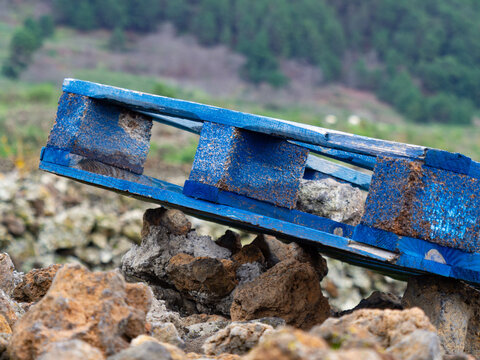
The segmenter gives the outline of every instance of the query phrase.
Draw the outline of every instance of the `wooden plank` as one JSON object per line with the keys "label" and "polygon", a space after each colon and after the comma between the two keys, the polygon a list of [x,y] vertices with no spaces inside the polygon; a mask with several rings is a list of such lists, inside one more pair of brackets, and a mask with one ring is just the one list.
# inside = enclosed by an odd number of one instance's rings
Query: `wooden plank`
{"label": "wooden plank", "polygon": [[[315,156],[309,156],[307,159],[306,166],[307,168],[340,180],[345,181],[365,190],[368,190],[371,180],[371,175],[362,173],[347,167],[337,164]],[[311,180],[315,180],[315,176],[310,176]]]}
{"label": "wooden plank", "polygon": [[355,153],[350,151],[334,149],[322,146],[314,145],[296,141],[290,141],[293,143],[300,146],[304,147],[308,149],[314,153],[350,164],[356,166],[366,169],[371,170],[375,167],[376,161],[376,156],[373,156]]}
{"label": "wooden plank", "polygon": [[77,94],[121,104],[132,109],[145,111],[190,120],[213,122],[271,135],[315,145],[319,145],[337,149],[354,151],[358,153],[376,156],[381,155],[398,156],[412,158],[423,158],[426,151],[425,147],[375,139],[287,121],[220,108],[202,104],[159,96],[73,79],[65,79],[63,89],[66,92]]}

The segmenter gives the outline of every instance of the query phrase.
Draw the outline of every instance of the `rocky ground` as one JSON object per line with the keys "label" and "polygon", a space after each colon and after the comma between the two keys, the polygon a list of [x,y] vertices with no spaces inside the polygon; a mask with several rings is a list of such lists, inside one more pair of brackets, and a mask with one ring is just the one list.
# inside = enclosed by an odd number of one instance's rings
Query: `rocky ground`
{"label": "rocky ground", "polygon": [[[1,247],[6,250],[0,257],[0,359],[185,359],[392,359],[473,359],[480,356],[479,291],[463,283],[439,278],[411,278],[402,298],[405,285],[373,273],[324,258],[311,249],[264,235],[258,235],[252,240],[230,229],[213,238],[205,233],[215,233],[220,230],[199,231],[205,223],[195,223],[178,210],[139,208],[137,202],[103,191],[98,192],[49,175],[21,176],[11,172],[0,177]],[[353,195],[344,196],[348,190],[338,186],[329,196],[351,199]],[[325,184],[312,188],[310,183],[308,191],[321,192]],[[353,221],[358,210],[353,206],[349,218]],[[318,198],[332,205],[328,196],[320,194]]]}

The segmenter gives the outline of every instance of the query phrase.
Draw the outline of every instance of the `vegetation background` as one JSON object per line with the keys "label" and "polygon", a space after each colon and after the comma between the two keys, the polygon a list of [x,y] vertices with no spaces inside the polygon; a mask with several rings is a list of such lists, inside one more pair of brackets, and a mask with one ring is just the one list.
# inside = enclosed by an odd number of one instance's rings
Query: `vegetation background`
{"label": "vegetation background", "polygon": [[[99,82],[327,127],[364,135],[460,151],[480,160],[479,127],[480,83],[480,2],[476,0],[361,0],[82,0],[0,0],[0,157],[23,167],[34,166],[53,120],[62,78],[72,77]],[[196,144],[196,137],[161,128],[152,143],[151,157],[161,158],[162,164],[180,167],[192,161]]]}

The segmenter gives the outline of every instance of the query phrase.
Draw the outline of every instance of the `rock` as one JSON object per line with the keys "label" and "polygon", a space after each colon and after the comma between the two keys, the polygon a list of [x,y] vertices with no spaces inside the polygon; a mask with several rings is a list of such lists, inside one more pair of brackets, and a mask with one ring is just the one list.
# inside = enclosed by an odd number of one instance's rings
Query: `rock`
{"label": "rock", "polygon": [[168,232],[174,235],[186,235],[191,229],[191,224],[182,212],[178,210],[174,209],[166,209],[162,207],[154,209],[149,209],[144,213],[143,222],[143,226],[141,234],[142,238],[148,236],[152,227],[162,226],[166,228]]}
{"label": "rock", "polygon": [[7,359],[5,355],[3,355],[6,351],[11,338],[11,334],[9,333],[0,333],[0,358],[5,359]]}
{"label": "rock", "polygon": [[420,307],[430,319],[432,323],[437,329],[443,349],[449,354],[453,354],[465,352],[480,358],[480,338],[478,335],[480,332],[480,291],[468,285],[456,280],[431,276],[423,277],[410,277],[407,288],[401,303],[406,307]]}
{"label": "rock", "polygon": [[[141,335],[132,340],[131,344],[131,348],[134,349],[146,343],[154,342],[159,344],[163,346],[168,352],[170,356],[170,358],[168,359],[177,360],[181,360],[185,359],[186,356],[184,352],[180,349],[173,345],[166,343],[162,343],[150,336],[145,335]],[[161,357],[158,359],[162,359]]]}
{"label": "rock", "polygon": [[33,269],[25,275],[22,282],[15,287],[12,297],[17,301],[22,302],[36,302],[44,296],[48,290],[57,272],[61,267],[63,265],[55,264],[43,269]]}
{"label": "rock", "polygon": [[189,294],[192,298],[199,294],[206,294],[204,296],[213,300],[226,296],[234,289],[237,284],[233,264],[230,260],[222,260],[206,257],[193,257],[187,254],[181,253],[176,255],[170,260],[166,270],[169,277],[175,286],[177,290],[185,294]]}
{"label": "rock", "polygon": [[56,360],[60,359],[79,360],[103,360],[104,357],[101,351],[85,342],[77,339],[58,342],[52,344],[48,345],[47,349],[42,355],[38,357],[38,360]]}
{"label": "rock", "polygon": [[294,259],[300,262],[308,262],[313,266],[318,275],[320,280],[328,273],[326,261],[318,252],[316,249],[308,247],[303,247],[296,243],[286,244],[272,236],[266,235],[258,235],[251,244],[259,248],[262,252],[266,260],[267,267],[270,268],[282,261],[287,260]]}
{"label": "rock", "polygon": [[12,214],[8,214],[4,216],[2,220],[2,224],[6,226],[7,229],[13,236],[18,237],[25,233],[26,229],[25,225],[23,221]]}
{"label": "rock", "polygon": [[403,310],[403,307],[401,303],[401,298],[393,294],[389,293],[385,293],[378,291],[374,291],[368,298],[362,299],[358,305],[354,309],[344,311],[338,314],[339,317],[344,315],[349,314],[357,310],[364,309],[392,309]]}
{"label": "rock", "polygon": [[166,282],[171,284],[167,275],[166,268],[171,258],[180,253],[184,253],[194,257],[208,257],[218,259],[229,259],[231,252],[227,249],[216,244],[210,237],[197,235],[195,231],[184,232],[190,227],[185,223],[189,221],[181,212],[175,211],[172,215],[171,210],[160,209],[150,210],[145,213],[142,234],[143,234],[142,241],[140,246],[135,245],[126,253],[122,259],[122,271],[127,278],[134,279],[141,279],[151,283]]}
{"label": "rock", "polygon": [[121,275],[114,271],[106,272],[91,272],[79,265],[64,265],[57,273],[46,295],[37,303],[16,323],[8,351],[11,357],[19,360],[35,358],[46,350],[49,343],[78,339],[98,348],[106,355],[111,355],[129,346],[129,340],[145,332],[145,311],[148,301],[131,306],[132,299],[148,299],[149,294],[147,286],[143,286],[145,296],[140,295],[142,285],[131,286],[125,283]]}
{"label": "rock", "polygon": [[273,327],[259,322],[251,321],[253,322],[234,322],[207,339],[202,347],[206,355],[219,355],[223,353],[229,353],[243,355],[252,349],[258,342],[261,336],[273,330]]}
{"label": "rock", "polygon": [[329,349],[328,345],[323,339],[309,334],[301,330],[288,328],[281,328],[281,329],[270,332],[260,339],[260,343],[242,359],[247,360],[286,360],[309,359],[324,359],[323,355]]}
{"label": "rock", "polygon": [[7,334],[11,334],[12,332],[11,328],[9,324],[3,315],[0,315],[0,333]]}
{"label": "rock", "polygon": [[[193,315],[185,319],[184,327],[185,331],[184,339],[185,341],[185,351],[190,352],[202,353],[203,351],[202,347],[205,341],[210,337],[230,324],[230,321],[222,317],[213,315],[207,316],[200,316],[204,319],[200,319],[197,315]],[[192,319],[192,317],[196,317],[196,319]]]}
{"label": "rock", "polygon": [[265,317],[281,317],[290,325],[307,329],[316,324],[322,323],[330,314],[330,308],[321,291],[318,277],[313,267],[308,263],[302,263],[295,260],[287,260],[279,263],[251,282],[240,285],[235,289],[233,296],[233,302],[230,310],[231,316],[234,321],[250,320]]}
{"label": "rock", "polygon": [[385,351],[396,358],[403,360],[442,360],[442,351],[438,335],[434,332],[425,330],[416,330],[394,344]]}
{"label": "rock", "polygon": [[0,289],[4,291],[10,297],[15,287],[21,282],[23,277],[23,273],[19,273],[15,271],[14,265],[10,257],[7,253],[0,253]]}
{"label": "rock", "polygon": [[262,265],[265,264],[265,259],[263,255],[261,250],[254,244],[248,244],[239,251],[232,256],[232,260],[236,263],[237,266],[250,263],[258,263]]}
{"label": "rock", "polygon": [[256,262],[252,263],[246,263],[239,266],[236,271],[236,277],[238,280],[240,285],[241,284],[249,282],[250,282],[254,280],[260,276],[263,272],[263,266],[259,263]]}
{"label": "rock", "polygon": [[476,360],[474,356],[467,354],[456,354],[454,355],[445,355],[443,356],[443,360]]}
{"label": "rock", "polygon": [[416,330],[425,330],[431,332],[435,332],[436,330],[422,310],[418,308],[413,308],[406,310],[393,310],[361,309],[337,319],[335,318],[330,318],[320,325],[312,328],[311,333],[328,341],[333,346],[344,348],[365,347],[374,347],[378,344],[381,348],[385,349],[398,343]]}
{"label": "rock", "polygon": [[215,243],[231,251],[232,255],[238,252],[242,249],[242,245],[241,241],[240,236],[239,234],[231,230],[226,230],[225,234],[223,235],[215,241]]}
{"label": "rock", "polygon": [[154,341],[145,341],[138,345],[130,347],[108,358],[108,360],[150,360],[154,359],[159,360],[172,360],[170,353],[163,345],[158,342]]}
{"label": "rock", "polygon": [[167,343],[171,344],[180,348],[185,348],[185,342],[181,339],[177,329],[173,323],[168,322],[166,323],[152,323],[152,327],[150,332],[152,337],[159,341],[163,343]]}
{"label": "rock", "polygon": [[346,183],[341,183],[330,178],[327,178],[313,181],[309,180],[301,180],[298,194],[297,207],[298,210],[328,218],[333,220],[351,225],[358,225],[363,214],[367,193]]}
{"label": "rock", "polygon": [[0,290],[0,315],[2,315],[7,322],[10,327],[13,328],[18,319],[21,318],[24,313],[24,311],[20,305],[14,301],[2,290]]}
{"label": "rock", "polygon": [[152,328],[156,324],[170,323],[174,324],[176,328],[181,330],[183,322],[178,313],[171,311],[167,309],[163,300],[159,300],[153,297],[150,289],[150,295],[152,299],[151,307],[146,316],[146,321],[152,325]]}

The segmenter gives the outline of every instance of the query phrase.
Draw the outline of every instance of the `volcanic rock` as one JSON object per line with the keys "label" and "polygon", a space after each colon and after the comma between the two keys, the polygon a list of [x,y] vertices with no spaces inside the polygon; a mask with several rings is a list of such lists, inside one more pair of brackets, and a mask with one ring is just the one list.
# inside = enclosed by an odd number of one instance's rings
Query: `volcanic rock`
{"label": "volcanic rock", "polygon": [[[372,348],[378,350],[386,349],[389,354],[390,350],[398,359],[410,359],[412,352],[403,341],[407,338],[411,340],[417,354],[427,354],[425,359],[437,359],[441,354],[438,337],[435,329],[421,309],[416,308],[405,310],[393,310],[361,309],[337,319],[329,318],[322,324],[313,328],[310,333],[323,338],[333,347],[344,349],[365,348]],[[419,337],[415,339],[413,333]]]}
{"label": "volcanic rock", "polygon": [[[100,350],[106,355],[111,355],[129,346],[129,340],[145,332],[145,320],[146,310],[149,306],[149,293],[145,285],[134,285],[126,284],[122,276],[115,271],[105,272],[91,272],[79,265],[64,265],[58,272],[46,295],[37,303],[16,323],[11,341],[8,348],[9,355],[14,359],[34,359],[47,350],[47,346],[51,343],[76,339],[84,341]],[[145,294],[141,295],[142,286]],[[147,300],[142,303],[141,299]]]}
{"label": "volcanic rock", "polygon": [[235,288],[236,284],[235,272],[232,261],[228,260],[222,260],[206,257],[193,257],[187,254],[181,253],[171,258],[166,270],[169,277],[177,289],[182,293],[189,294],[193,297],[197,294],[205,294],[206,298],[218,299],[227,295]]}
{"label": "volcanic rock", "polygon": [[62,265],[57,264],[41,269],[33,269],[25,275],[22,282],[15,287],[12,297],[17,301],[22,302],[35,302],[41,299],[47,292],[57,272],[61,267]]}
{"label": "volcanic rock", "polygon": [[287,260],[294,259],[300,262],[308,262],[313,266],[318,275],[320,280],[328,273],[326,261],[318,252],[315,248],[303,247],[296,243],[287,244],[279,240],[272,236],[262,234],[256,237],[252,244],[259,248],[266,260],[267,267],[270,268],[282,261]]}
{"label": "volcanic rock", "polygon": [[46,351],[37,359],[39,360],[56,360],[60,359],[77,360],[103,360],[104,357],[101,351],[85,342],[77,339],[73,339],[75,340],[70,340],[58,342],[53,343],[48,346]]}
{"label": "volcanic rock", "polygon": [[261,275],[253,281],[238,286],[234,292],[232,305],[230,310],[231,316],[234,321],[250,320],[265,317],[281,317],[290,325],[307,329],[316,324],[322,323],[330,314],[330,308],[321,291],[318,275],[309,263],[303,263],[293,260],[282,261]]}
{"label": "volcanic rock", "polygon": [[259,343],[258,342],[261,336],[273,330],[272,326],[262,323],[253,321],[251,322],[234,322],[218,332],[206,340],[203,346],[204,354],[211,355],[219,355],[223,353],[228,353],[242,355],[246,353]]}
{"label": "volcanic rock", "polygon": [[301,180],[298,196],[297,209],[305,212],[314,214],[340,222],[352,225],[358,225],[363,214],[367,193],[346,183],[342,183],[329,178],[318,180]]}
{"label": "volcanic rock", "polygon": [[328,351],[328,344],[321,338],[309,334],[301,330],[289,328],[282,328],[272,332],[260,339],[260,344],[257,346],[244,357],[244,360],[285,360],[308,359],[322,359],[325,351]]}
{"label": "volcanic rock", "polygon": [[10,297],[14,289],[22,280],[23,274],[16,271],[13,263],[10,257],[7,253],[0,253],[0,289],[4,291]]}

